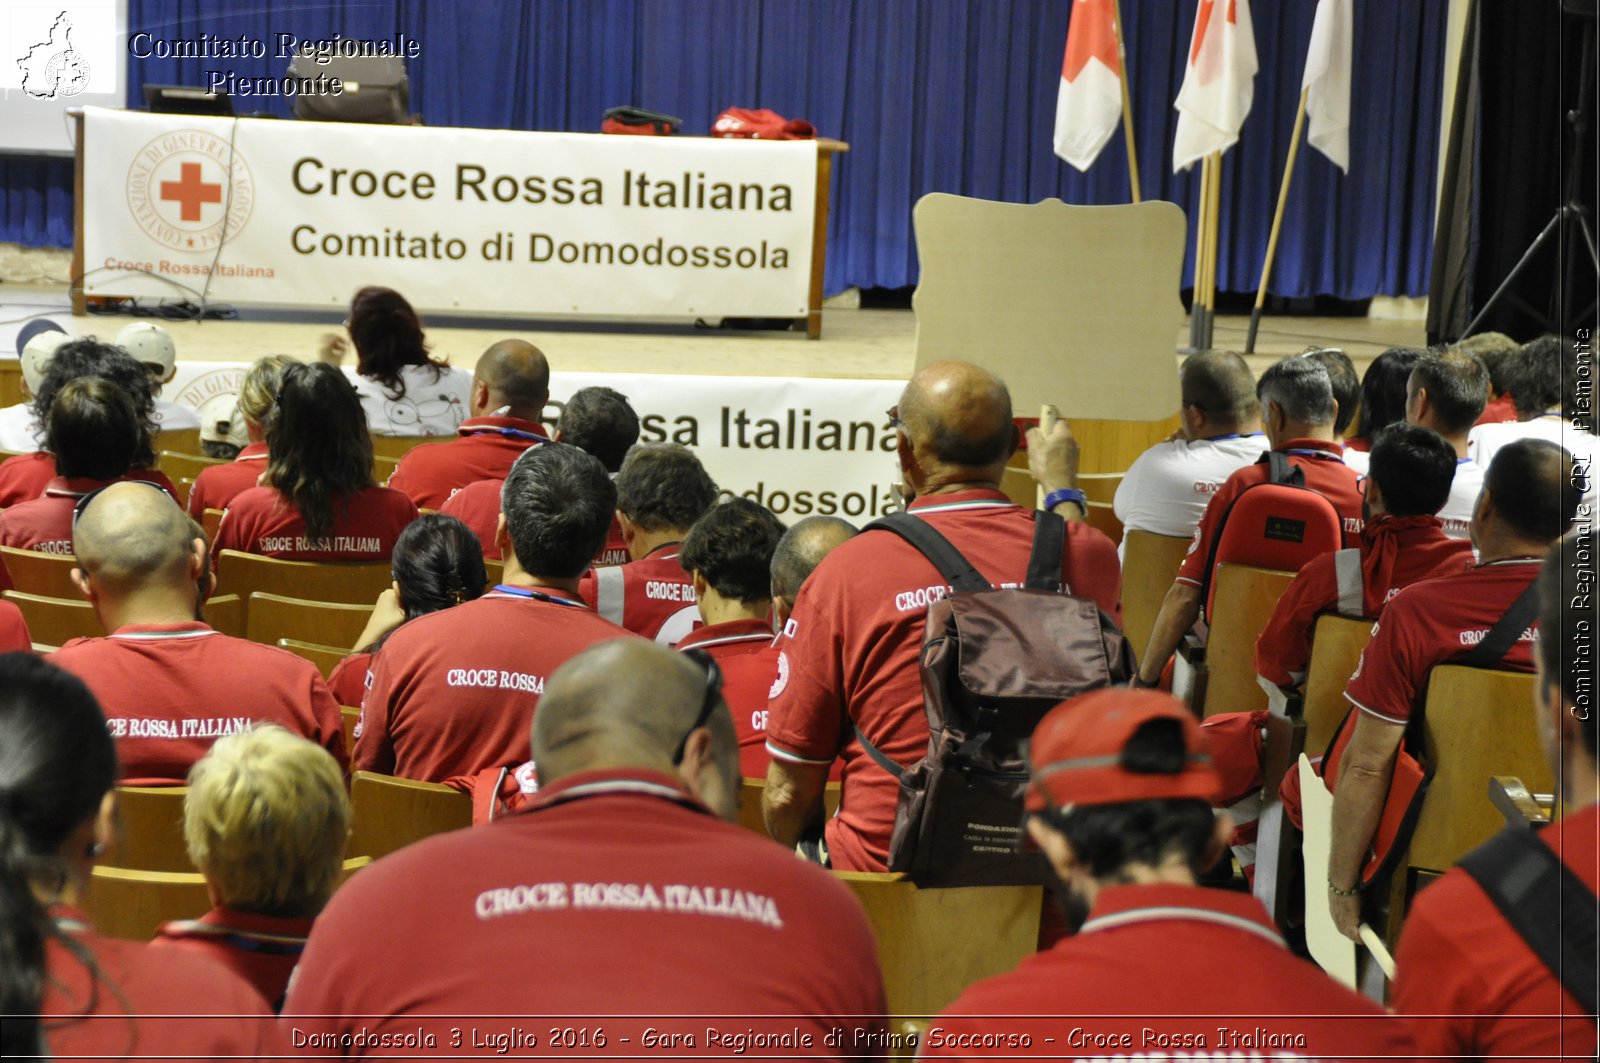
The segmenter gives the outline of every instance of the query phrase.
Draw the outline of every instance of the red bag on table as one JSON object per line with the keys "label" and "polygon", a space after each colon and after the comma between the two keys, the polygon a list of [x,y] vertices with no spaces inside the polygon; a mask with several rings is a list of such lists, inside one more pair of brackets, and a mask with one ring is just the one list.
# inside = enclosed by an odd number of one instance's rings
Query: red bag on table
{"label": "red bag on table", "polygon": [[711,136],[725,138],[741,138],[779,140],[812,139],[816,138],[816,130],[808,121],[801,119],[785,119],[782,115],[767,109],[751,109],[734,107],[725,109],[717,116],[711,128]]}

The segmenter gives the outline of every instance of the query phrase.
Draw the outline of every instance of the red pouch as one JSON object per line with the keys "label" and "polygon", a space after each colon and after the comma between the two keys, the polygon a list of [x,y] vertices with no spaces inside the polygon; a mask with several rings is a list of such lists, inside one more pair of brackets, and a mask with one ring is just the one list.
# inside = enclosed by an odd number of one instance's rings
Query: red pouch
{"label": "red pouch", "polygon": [[816,130],[809,122],[802,119],[785,119],[782,115],[767,109],[734,108],[726,108],[717,117],[711,126],[711,137],[781,140],[812,139],[816,138]]}

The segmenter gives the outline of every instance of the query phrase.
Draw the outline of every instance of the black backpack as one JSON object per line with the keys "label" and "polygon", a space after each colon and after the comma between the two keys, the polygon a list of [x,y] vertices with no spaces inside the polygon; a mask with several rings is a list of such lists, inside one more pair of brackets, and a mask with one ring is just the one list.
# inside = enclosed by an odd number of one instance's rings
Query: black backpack
{"label": "black backpack", "polygon": [[866,525],[898,534],[931,561],[949,583],[953,593],[929,606],[921,658],[921,678],[930,734],[927,755],[907,768],[896,764],[857,730],[855,734],[870,757],[899,780],[900,792],[889,857],[890,871],[904,872],[921,887],[1046,883],[1048,870],[1040,855],[1021,851],[1024,792],[1030,775],[1025,746],[1039,720],[1061,700],[1130,679],[1133,656],[1117,625],[1093,600],[1060,592],[1065,521],[1054,513],[1038,512],[1025,585],[1017,590],[997,590],[932,526],[910,513],[894,514]]}

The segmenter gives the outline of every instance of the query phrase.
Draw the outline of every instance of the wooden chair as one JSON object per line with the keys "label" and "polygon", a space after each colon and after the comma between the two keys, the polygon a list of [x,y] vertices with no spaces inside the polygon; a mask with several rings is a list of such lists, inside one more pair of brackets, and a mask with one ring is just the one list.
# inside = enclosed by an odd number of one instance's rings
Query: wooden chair
{"label": "wooden chair", "polygon": [[349,650],[286,638],[279,638],[275,644],[278,648],[286,650],[313,664],[325,680],[331,675],[333,671],[344,658],[349,655]]}
{"label": "wooden chair", "polygon": [[95,929],[110,937],[141,941],[151,941],[162,924],[173,920],[197,918],[212,910],[206,880],[197,872],[157,871],[99,865],[94,868],[85,900],[85,908]]}
{"label": "wooden chair", "polygon": [[[95,866],[86,898],[86,910],[95,929],[108,936],[140,941],[152,940],[162,925],[170,921],[197,918],[212,910],[206,880],[199,872],[166,872]],[[371,863],[370,857],[359,857],[343,861],[340,886],[355,873]]]}
{"label": "wooden chair", "polygon": [[885,981],[889,1014],[899,1017],[934,1017],[968,986],[981,979],[1011,970],[1025,957],[1036,951],[1043,893],[1041,886],[992,886],[921,890],[898,874],[835,872],[862,904],[873,927]]}
{"label": "wooden chair", "polygon": [[211,508],[206,508],[203,512],[200,522],[209,543],[214,543],[225,511],[221,509]]}
{"label": "wooden chair", "polygon": [[[761,801],[765,786],[765,778],[746,778],[742,780],[738,809],[738,820],[739,824],[763,836],[767,836],[761,808]],[[824,816],[831,818],[836,812],[840,803],[841,783],[833,781],[826,783],[824,791]]]}
{"label": "wooden chair", "polygon": [[1347,685],[1359,662],[1361,653],[1370,640],[1373,623],[1371,619],[1325,614],[1317,618],[1313,631],[1312,650],[1306,676],[1300,714],[1305,724],[1305,750],[1313,759],[1325,752],[1351,705],[1344,695]]}
{"label": "wooden chair", "polygon": [[348,754],[353,751],[355,738],[354,732],[356,725],[360,718],[361,708],[341,705],[340,709],[345,748]]}
{"label": "wooden chair", "polygon": [[234,637],[243,638],[245,631],[245,600],[235,594],[215,595],[206,601],[202,607],[202,616],[205,622],[220,633]]}
{"label": "wooden chair", "polygon": [[471,799],[467,794],[442,785],[357,771],[351,781],[352,831],[346,852],[353,856],[364,855],[376,859],[429,836],[470,826],[472,815]]}
{"label": "wooden chair", "polygon": [[244,598],[259,592],[292,597],[308,588],[314,588],[321,601],[360,604],[370,608],[381,592],[394,582],[388,562],[310,562],[286,560],[224,549],[218,554],[217,579],[219,593],[236,594]]}
{"label": "wooden chair", "polygon": [[[271,645],[283,639],[290,639],[323,647],[351,647],[364,629],[372,610],[372,606],[312,600],[263,592],[250,594],[246,611],[246,637],[251,641]],[[316,586],[308,586],[307,590],[316,591]]]}
{"label": "wooden chair", "polygon": [[1121,543],[1124,533],[1123,523],[1115,516],[1113,505],[1114,496],[1125,474],[1121,472],[1111,473],[1079,473],[1078,487],[1084,491],[1089,511],[1086,519],[1089,524],[1106,535],[1114,543]]}
{"label": "wooden chair", "polygon": [[1490,802],[1503,816],[1508,826],[1529,827],[1549,823],[1554,817],[1556,800],[1554,793],[1531,793],[1521,779],[1514,776],[1492,776],[1489,782],[1488,794]]}
{"label": "wooden chair", "polygon": [[[170,451],[180,454],[199,455],[201,451],[200,429],[196,428],[181,430],[161,430],[156,439],[156,444],[161,451]],[[168,472],[169,477],[173,474]]]}
{"label": "wooden chair", "polygon": [[226,464],[227,460],[207,457],[194,453],[182,452],[168,449],[160,451],[155,467],[175,481],[182,477],[192,481],[206,468],[213,465]]}
{"label": "wooden chair", "polygon": [[380,484],[386,484],[388,480],[393,474],[399,462],[399,458],[380,456],[375,454],[373,462],[372,473],[375,480]]}
{"label": "wooden chair", "polygon": [[0,562],[10,575],[13,589],[31,594],[66,600],[79,599],[81,595],[71,578],[71,572],[77,566],[73,555],[59,555],[0,546]]}
{"label": "wooden chair", "polygon": [[488,585],[492,586],[503,581],[504,561],[486,558],[484,562],[488,580]]}
{"label": "wooden chair", "polygon": [[17,605],[28,627],[30,637],[33,641],[58,647],[75,638],[100,636],[104,634],[96,614],[90,603],[80,598],[68,600],[7,590],[2,596]]}
{"label": "wooden chair", "polygon": [[412,437],[373,435],[374,457],[398,460],[416,446],[432,443],[448,442],[453,436],[434,436]]}
{"label": "wooden chair", "polygon": [[163,872],[192,872],[196,869],[190,859],[183,833],[183,802],[188,793],[187,786],[118,786],[117,791],[118,813],[120,828],[116,840],[103,860],[104,864],[121,868]]}
{"label": "wooden chair", "polygon": [[1212,616],[1208,617],[1209,634],[1205,650],[1206,680],[1202,716],[1225,712],[1252,711],[1266,707],[1266,694],[1257,681],[1254,663],[1255,643],[1270,617],[1274,606],[1296,573],[1234,564],[1218,564],[1215,574]]}
{"label": "wooden chair", "polygon": [[1138,530],[1130,530],[1126,532],[1122,572],[1122,609],[1123,629],[1137,657],[1146,651],[1156,617],[1191,542],[1190,538],[1165,536]]}

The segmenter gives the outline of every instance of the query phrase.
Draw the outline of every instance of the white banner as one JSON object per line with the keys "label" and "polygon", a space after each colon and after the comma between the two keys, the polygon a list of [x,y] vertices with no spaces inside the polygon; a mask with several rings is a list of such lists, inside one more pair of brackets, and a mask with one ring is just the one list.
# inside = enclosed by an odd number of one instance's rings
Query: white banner
{"label": "white banner", "polygon": [[[673,441],[693,447],[719,486],[767,506],[787,523],[815,514],[843,516],[857,525],[896,506],[891,486],[898,482],[893,433],[885,412],[898,401],[904,381],[557,372],[552,374],[552,409],[547,413],[552,429],[561,403],[580,387],[607,386],[625,395],[641,418],[641,439],[648,442]],[[246,367],[240,364],[185,362],[162,393],[164,398],[200,408],[214,418],[237,388]]]}
{"label": "white banner", "polygon": [[203,288],[213,303],[340,307],[363,284],[395,287],[421,310],[500,314],[802,317],[808,312],[818,147],[815,143],[549,133],[175,116],[88,108],[85,119],[84,286],[86,295],[194,299]]}

